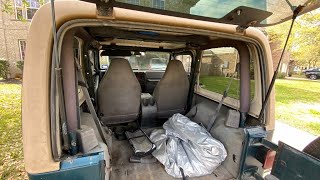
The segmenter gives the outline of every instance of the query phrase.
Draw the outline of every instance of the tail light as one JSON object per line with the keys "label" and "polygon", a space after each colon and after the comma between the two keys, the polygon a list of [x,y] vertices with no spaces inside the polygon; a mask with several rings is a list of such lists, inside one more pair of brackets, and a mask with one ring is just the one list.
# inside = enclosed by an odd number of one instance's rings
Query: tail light
{"label": "tail light", "polygon": [[275,159],[276,151],[270,150],[268,150],[266,154],[264,163],[263,164],[263,168],[266,169],[271,169],[273,165],[273,163]]}

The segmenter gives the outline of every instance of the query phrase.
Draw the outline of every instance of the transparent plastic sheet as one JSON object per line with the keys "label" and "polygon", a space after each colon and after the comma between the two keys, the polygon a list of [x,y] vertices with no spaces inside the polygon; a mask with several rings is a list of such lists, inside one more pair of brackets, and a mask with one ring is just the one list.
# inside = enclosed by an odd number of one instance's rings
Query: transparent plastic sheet
{"label": "transparent plastic sheet", "polygon": [[196,177],[210,174],[225,160],[227,153],[222,143],[212,137],[210,133],[203,127],[192,121],[188,118],[180,114],[174,114],[163,126],[164,129],[157,129],[152,132],[149,138],[156,144],[157,148],[152,154],[158,161],[164,165],[167,173],[176,178],[182,178],[180,168],[182,168],[185,176],[192,177]]}

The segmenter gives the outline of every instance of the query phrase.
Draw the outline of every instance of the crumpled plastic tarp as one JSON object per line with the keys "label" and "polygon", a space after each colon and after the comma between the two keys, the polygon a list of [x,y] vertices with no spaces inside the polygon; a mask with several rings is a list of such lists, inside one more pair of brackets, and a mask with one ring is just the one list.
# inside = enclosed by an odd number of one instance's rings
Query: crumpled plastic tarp
{"label": "crumpled plastic tarp", "polygon": [[196,177],[210,174],[225,160],[227,153],[222,143],[212,137],[210,133],[203,127],[192,121],[188,118],[180,114],[174,114],[168,121],[163,124],[163,129],[156,129],[151,133],[150,138],[157,146],[156,150],[152,154],[158,161],[164,165],[167,173],[176,178],[181,178],[182,176],[180,168],[182,168],[185,176],[192,177]]}

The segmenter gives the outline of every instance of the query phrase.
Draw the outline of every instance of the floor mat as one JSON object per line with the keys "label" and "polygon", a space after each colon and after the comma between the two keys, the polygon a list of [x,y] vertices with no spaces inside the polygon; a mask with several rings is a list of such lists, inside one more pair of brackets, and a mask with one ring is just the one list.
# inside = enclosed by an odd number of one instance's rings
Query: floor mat
{"label": "floor mat", "polygon": [[[114,138],[111,154],[112,160],[111,164],[112,162],[111,180],[167,180],[171,180],[176,179],[166,173],[162,164],[158,162],[149,164],[133,163],[129,163],[129,158],[133,155],[133,151],[129,144],[128,140],[124,140],[120,141]],[[232,179],[232,176],[227,172],[223,166],[219,166],[214,172],[213,174],[201,177],[195,178],[188,178],[191,179],[203,180],[207,180],[218,179],[216,180],[225,179]]]}

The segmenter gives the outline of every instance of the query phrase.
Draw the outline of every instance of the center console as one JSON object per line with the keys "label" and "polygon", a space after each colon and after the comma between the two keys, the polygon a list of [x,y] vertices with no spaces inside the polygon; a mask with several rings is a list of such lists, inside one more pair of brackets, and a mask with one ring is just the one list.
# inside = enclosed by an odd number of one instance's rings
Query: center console
{"label": "center console", "polygon": [[141,127],[153,127],[157,126],[156,117],[157,119],[157,107],[156,103],[151,94],[147,93],[142,93],[141,96],[141,121],[140,123]]}

